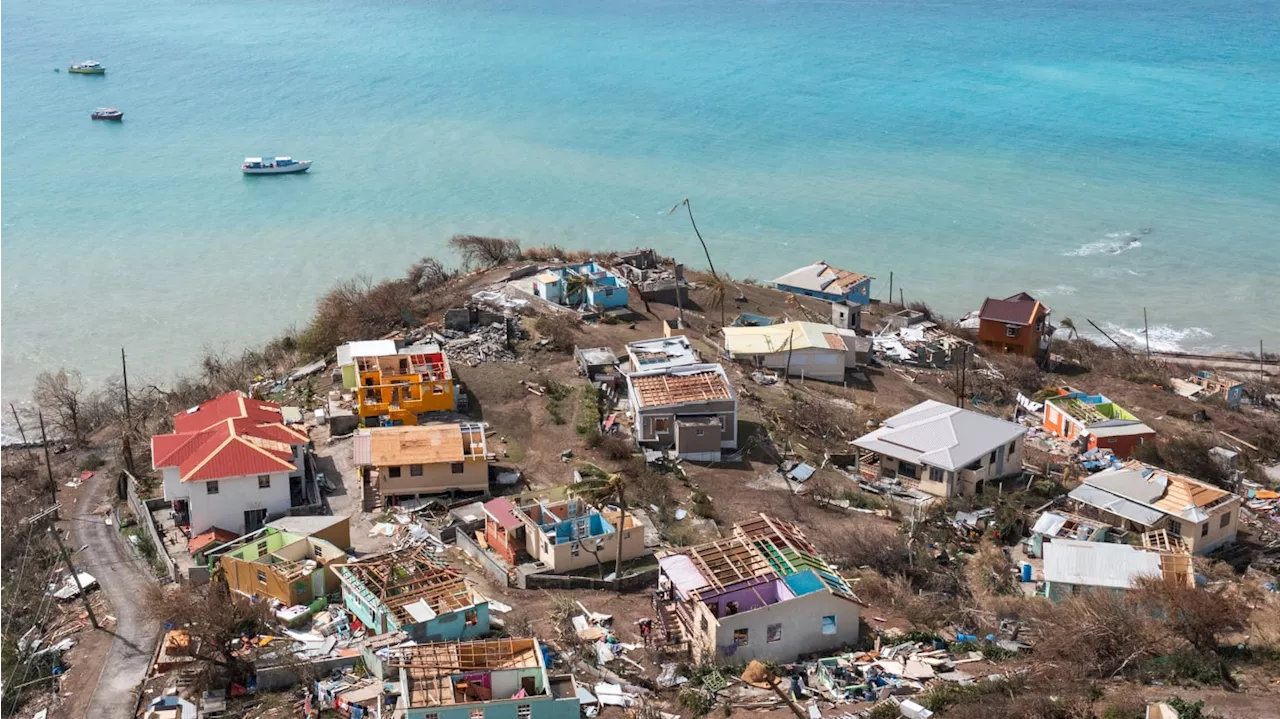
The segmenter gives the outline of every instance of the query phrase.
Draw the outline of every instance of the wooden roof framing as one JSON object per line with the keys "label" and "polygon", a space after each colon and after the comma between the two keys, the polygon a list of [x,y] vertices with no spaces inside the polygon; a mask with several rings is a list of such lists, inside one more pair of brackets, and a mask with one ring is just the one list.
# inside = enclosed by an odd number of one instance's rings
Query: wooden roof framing
{"label": "wooden roof framing", "polygon": [[507,669],[536,668],[540,666],[536,641],[532,639],[494,639],[464,642],[434,643],[396,649],[389,667],[406,670],[409,685],[405,688],[410,707],[441,706],[474,701],[464,694],[459,698],[461,686],[452,681],[454,675]]}
{"label": "wooden roof framing", "polygon": [[1163,552],[1191,554],[1185,542],[1180,536],[1170,536],[1164,528],[1145,532],[1142,536],[1143,548]]}
{"label": "wooden roof framing", "polygon": [[[766,559],[748,542],[739,536],[689,548],[686,553],[709,583],[709,587],[716,593],[724,591],[726,586],[753,579],[766,578],[774,573]],[[700,598],[704,590],[700,588],[692,593]]]}
{"label": "wooden roof framing", "polygon": [[362,561],[344,565],[344,569],[382,604],[396,613],[402,622],[412,623],[416,621],[406,614],[403,607],[422,599],[437,613],[448,613],[474,604],[472,593],[464,577],[444,564],[424,547],[420,546],[375,556]]}

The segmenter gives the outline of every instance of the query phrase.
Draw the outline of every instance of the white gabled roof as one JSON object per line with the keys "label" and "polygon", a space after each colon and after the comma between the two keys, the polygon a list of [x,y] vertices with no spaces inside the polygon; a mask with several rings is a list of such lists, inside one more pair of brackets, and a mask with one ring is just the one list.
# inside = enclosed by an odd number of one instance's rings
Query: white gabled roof
{"label": "white gabled roof", "polygon": [[969,410],[955,407],[932,400],[926,401],[886,420],[883,426],[853,441],[854,446],[917,464],[926,464],[948,470],[958,470],[996,449],[1024,435],[1026,427]]}
{"label": "white gabled roof", "polygon": [[1130,589],[1139,578],[1146,576],[1162,577],[1160,553],[1135,548],[1131,545],[1056,539],[1043,546],[1044,563],[1043,568],[1045,581],[1096,587]]}
{"label": "white gabled roof", "polygon": [[835,268],[820,260],[819,262],[796,269],[774,280],[775,285],[784,285],[812,291],[844,295],[855,285],[869,278],[864,275]]}

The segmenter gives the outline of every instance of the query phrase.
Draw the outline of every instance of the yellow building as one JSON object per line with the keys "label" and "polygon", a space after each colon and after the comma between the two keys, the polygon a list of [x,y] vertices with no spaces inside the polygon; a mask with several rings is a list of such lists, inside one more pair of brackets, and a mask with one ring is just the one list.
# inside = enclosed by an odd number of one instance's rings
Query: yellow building
{"label": "yellow building", "polygon": [[440,411],[451,411],[455,410],[455,388],[447,358],[437,345],[431,344],[406,348],[395,354],[353,358],[357,385],[355,407],[362,423],[369,426],[417,425],[422,414]]}

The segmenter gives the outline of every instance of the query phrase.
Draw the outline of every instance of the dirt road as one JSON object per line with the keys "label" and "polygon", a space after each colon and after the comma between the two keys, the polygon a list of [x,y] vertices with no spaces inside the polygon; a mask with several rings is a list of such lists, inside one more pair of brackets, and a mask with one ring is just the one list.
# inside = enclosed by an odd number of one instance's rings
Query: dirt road
{"label": "dirt road", "polygon": [[142,617],[141,592],[147,583],[155,581],[145,565],[124,545],[122,537],[114,526],[105,524],[101,516],[92,514],[94,508],[109,502],[114,483],[104,477],[87,483],[87,491],[76,504],[67,523],[75,547],[84,547],[76,556],[77,570],[92,574],[109,599],[117,619],[112,644],[86,708],[82,709],[82,702],[73,700],[68,717],[101,719],[133,716],[136,702],[134,691],[145,679],[161,626]]}

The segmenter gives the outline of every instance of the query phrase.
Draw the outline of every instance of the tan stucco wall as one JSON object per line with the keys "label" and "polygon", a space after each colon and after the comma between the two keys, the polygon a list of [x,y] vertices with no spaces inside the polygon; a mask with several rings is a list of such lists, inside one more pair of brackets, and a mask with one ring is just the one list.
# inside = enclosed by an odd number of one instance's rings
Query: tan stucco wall
{"label": "tan stucco wall", "polygon": [[[1233,500],[1224,507],[1220,508],[1215,508],[1216,512],[1211,513],[1207,522],[1195,525],[1182,520],[1182,536],[1192,553],[1202,553],[1220,545],[1225,538],[1233,537],[1238,531],[1240,500]],[[1223,516],[1229,517],[1228,523],[1226,527],[1221,526]],[[1207,524],[1208,528],[1207,535],[1201,536],[1202,527]]]}
{"label": "tan stucco wall", "polygon": [[454,489],[473,491],[482,491],[488,488],[488,466],[484,459],[477,458],[464,461],[464,471],[459,474],[452,473],[451,463],[424,464],[422,476],[411,476],[410,465],[401,466],[400,477],[392,478],[388,475],[388,467],[384,466],[378,467],[381,491],[384,497],[389,495],[423,493],[439,493]]}

